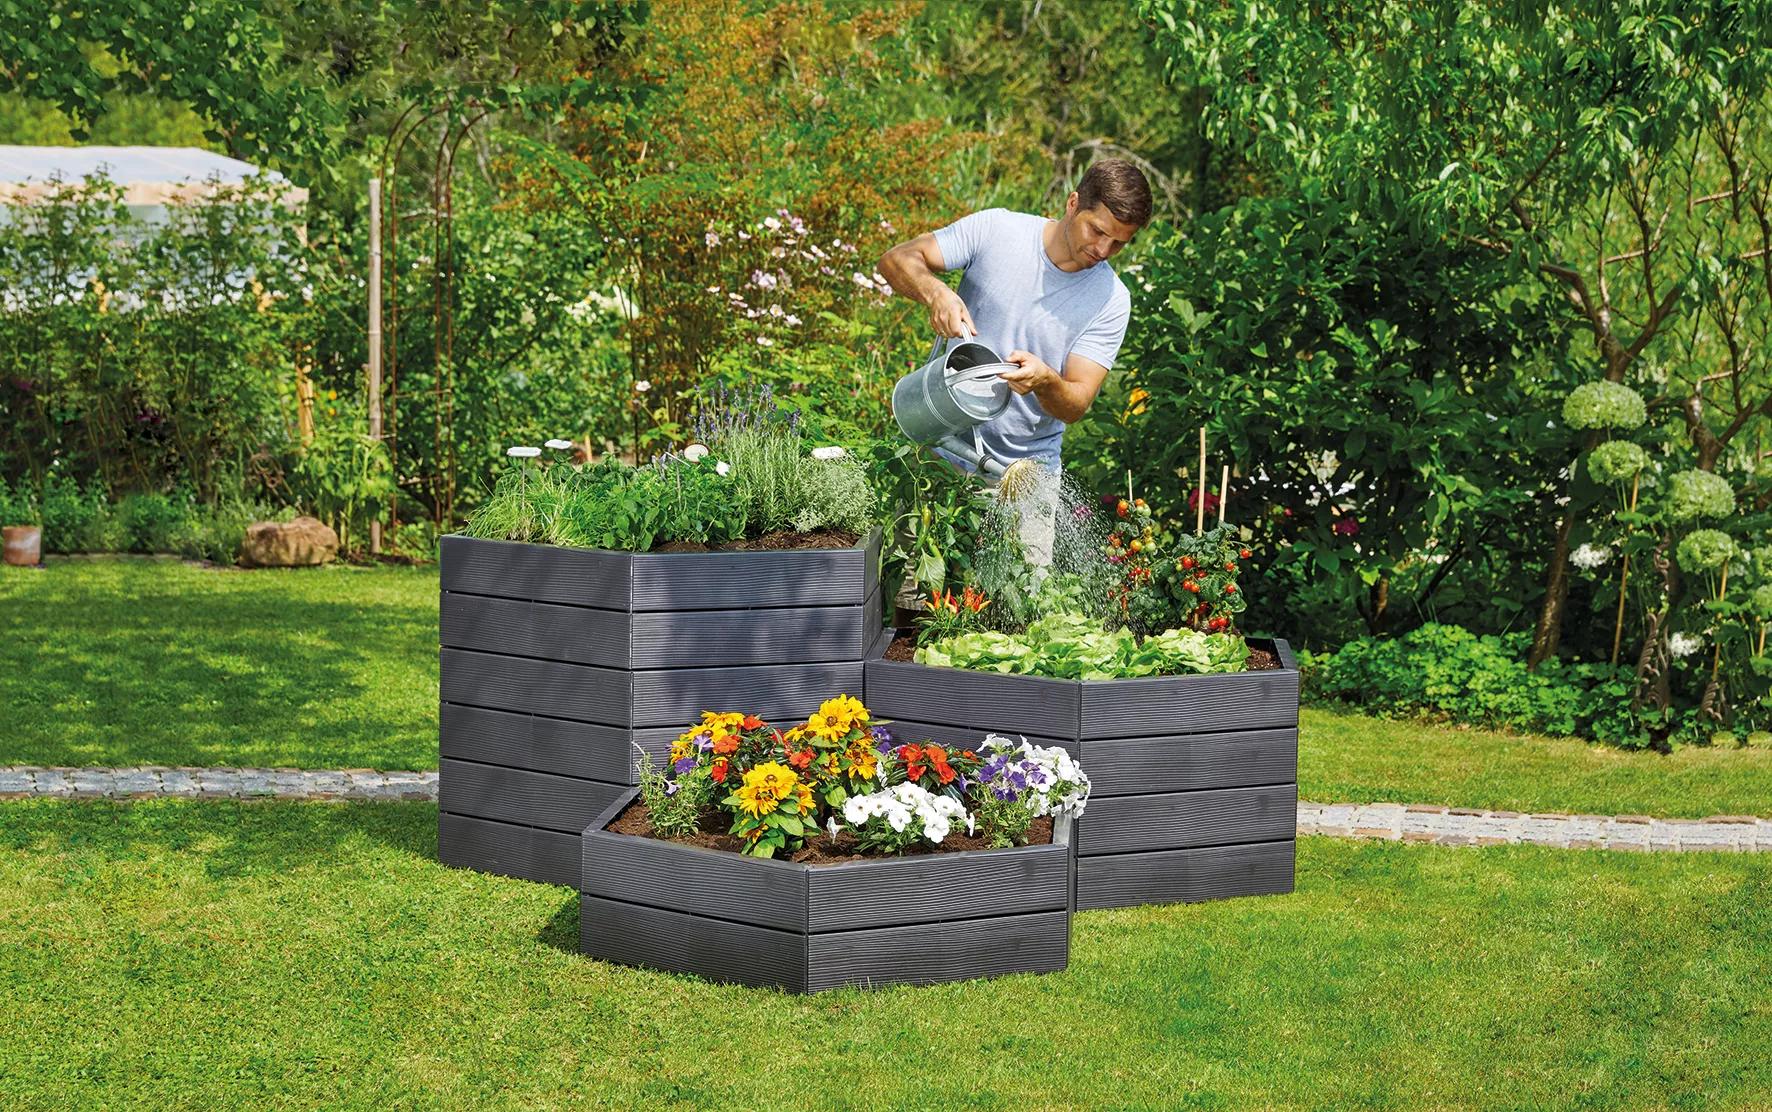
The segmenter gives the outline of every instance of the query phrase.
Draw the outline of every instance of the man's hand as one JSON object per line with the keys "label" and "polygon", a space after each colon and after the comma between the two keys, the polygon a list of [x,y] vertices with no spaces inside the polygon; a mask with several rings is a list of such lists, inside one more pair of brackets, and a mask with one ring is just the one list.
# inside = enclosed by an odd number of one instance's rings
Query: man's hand
{"label": "man's hand", "polygon": [[958,294],[943,284],[939,291],[930,301],[930,320],[935,331],[940,337],[965,339],[978,334],[967,307]]}
{"label": "man's hand", "polygon": [[1063,381],[1058,373],[1035,354],[1021,349],[1009,353],[1007,361],[1016,365],[1018,370],[1002,372],[999,377],[1018,395],[1026,395]]}

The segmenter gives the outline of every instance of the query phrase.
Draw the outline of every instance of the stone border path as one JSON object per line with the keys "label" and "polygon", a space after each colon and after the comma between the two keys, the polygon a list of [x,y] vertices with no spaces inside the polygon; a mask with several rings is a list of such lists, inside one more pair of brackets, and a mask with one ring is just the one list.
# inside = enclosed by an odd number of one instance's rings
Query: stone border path
{"label": "stone border path", "polygon": [[[1323,804],[1299,801],[1298,834],[1464,846],[1519,844],[1639,851],[1772,851],[1772,820],[1745,816],[1713,816],[1703,820],[1519,812],[1397,804]],[[157,798],[436,801],[438,773],[406,771],[140,767],[132,768],[47,768],[0,766],[0,799],[47,798]]]}

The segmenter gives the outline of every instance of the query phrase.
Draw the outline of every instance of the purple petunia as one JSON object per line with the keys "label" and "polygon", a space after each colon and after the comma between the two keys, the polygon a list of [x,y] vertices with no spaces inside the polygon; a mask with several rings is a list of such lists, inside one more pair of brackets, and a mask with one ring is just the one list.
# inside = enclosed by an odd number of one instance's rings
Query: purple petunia
{"label": "purple petunia", "polygon": [[890,752],[893,747],[892,733],[884,726],[873,726],[870,731],[876,749],[882,753]]}
{"label": "purple petunia", "polygon": [[672,780],[665,783],[665,793],[667,797],[672,796],[678,791],[680,786],[677,781]]}
{"label": "purple petunia", "polygon": [[673,763],[673,770],[678,774],[682,774],[687,772],[695,766],[695,759],[692,757],[684,757]]}

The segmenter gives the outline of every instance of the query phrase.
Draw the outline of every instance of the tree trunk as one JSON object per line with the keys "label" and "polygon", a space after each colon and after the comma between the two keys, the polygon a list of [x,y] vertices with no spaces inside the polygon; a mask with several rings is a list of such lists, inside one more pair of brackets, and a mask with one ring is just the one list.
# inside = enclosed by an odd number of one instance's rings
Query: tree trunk
{"label": "tree trunk", "polygon": [[1569,585],[1568,567],[1569,541],[1577,510],[1572,500],[1560,522],[1552,552],[1545,590],[1545,597],[1536,627],[1528,664],[1529,669],[1535,670],[1540,664],[1557,655]]}
{"label": "tree trunk", "polygon": [[1648,617],[1645,637],[1636,668],[1636,684],[1632,704],[1633,710],[1640,711],[1646,708],[1664,714],[1672,704],[1670,679],[1671,663],[1667,635],[1667,626],[1671,617],[1671,604],[1675,586],[1672,580],[1672,562],[1668,555],[1669,540],[1665,538],[1649,556],[1650,567],[1660,576],[1664,593],[1661,607],[1651,612]]}

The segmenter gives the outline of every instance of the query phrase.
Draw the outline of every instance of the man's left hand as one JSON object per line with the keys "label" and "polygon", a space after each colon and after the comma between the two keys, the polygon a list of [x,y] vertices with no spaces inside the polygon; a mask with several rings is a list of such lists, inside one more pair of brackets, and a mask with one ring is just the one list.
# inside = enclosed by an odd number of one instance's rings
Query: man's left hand
{"label": "man's left hand", "polygon": [[1018,395],[1026,395],[1048,385],[1061,381],[1061,377],[1053,368],[1031,352],[1017,349],[1008,355],[1007,361],[1016,365],[1018,369],[1001,373],[999,377]]}

